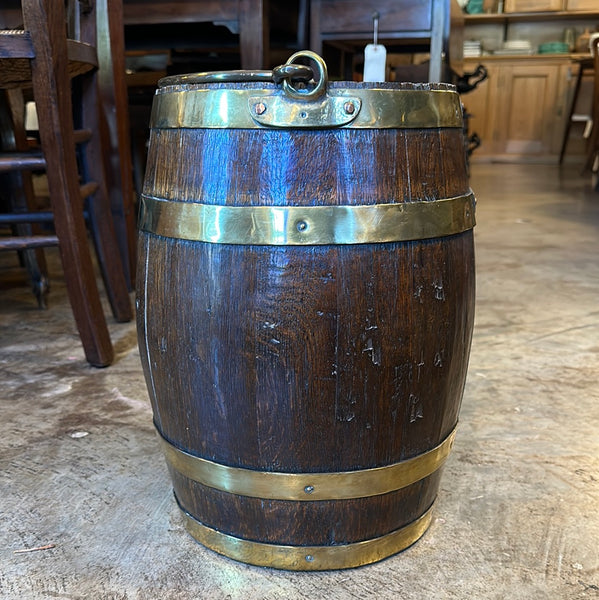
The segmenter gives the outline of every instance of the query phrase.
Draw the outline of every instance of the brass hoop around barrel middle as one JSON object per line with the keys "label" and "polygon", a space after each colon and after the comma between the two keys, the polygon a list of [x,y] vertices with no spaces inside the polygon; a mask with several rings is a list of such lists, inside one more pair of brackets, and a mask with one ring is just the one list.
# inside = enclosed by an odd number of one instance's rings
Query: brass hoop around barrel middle
{"label": "brass hoop around barrel middle", "polygon": [[369,497],[392,492],[412,484],[432,474],[444,464],[450,452],[456,433],[455,428],[440,445],[418,456],[386,466],[368,469],[340,472],[312,473],[291,473],[262,471],[228,466],[192,455],[177,448],[161,436],[162,447],[167,462],[171,468],[187,478],[212,488],[238,495],[268,499],[304,501],[334,500]]}
{"label": "brass hoop around barrel middle", "polygon": [[395,242],[435,238],[456,234],[473,228],[475,223],[475,199],[472,193],[466,195],[430,201],[369,205],[285,206],[227,206],[175,201],[143,195],[140,204],[139,229],[165,237],[214,243],[252,245],[316,245],[357,244]]}
{"label": "brass hoop around barrel middle", "polygon": [[417,541],[426,531],[431,524],[433,507],[431,506],[421,517],[399,529],[380,537],[343,545],[319,546],[297,546],[272,544],[242,539],[223,533],[203,524],[182,508],[186,529],[192,537],[205,546],[219,553],[239,561],[259,566],[299,571],[313,571],[351,568],[373,563],[382,560],[407,548]]}

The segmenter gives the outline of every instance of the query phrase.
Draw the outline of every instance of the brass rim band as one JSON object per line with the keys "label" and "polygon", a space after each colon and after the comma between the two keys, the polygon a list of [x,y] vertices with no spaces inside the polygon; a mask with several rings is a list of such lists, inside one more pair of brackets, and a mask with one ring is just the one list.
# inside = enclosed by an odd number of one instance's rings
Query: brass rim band
{"label": "brass rim band", "polygon": [[186,528],[192,537],[205,546],[219,553],[239,561],[259,566],[301,571],[331,570],[356,567],[376,562],[401,551],[415,543],[427,530],[432,520],[432,505],[420,518],[406,526],[381,537],[345,545],[325,546],[295,546],[271,544],[246,540],[222,533],[201,523],[183,509]]}
{"label": "brass rim band", "polygon": [[299,501],[335,500],[375,496],[395,491],[421,480],[438,470],[445,462],[450,452],[456,432],[455,428],[444,441],[436,447],[416,457],[390,465],[376,468],[341,472],[313,473],[292,473],[260,471],[228,466],[195,456],[178,449],[159,434],[166,459],[171,468],[187,478],[207,486],[238,495],[268,499]]}
{"label": "brass rim band", "polygon": [[153,103],[150,127],[155,129],[207,128],[212,129],[315,128],[400,129],[463,128],[463,118],[459,95],[451,90],[331,88],[323,95],[316,99],[304,100],[289,96],[281,89],[237,89],[232,83],[230,88],[215,89],[203,86],[188,86],[183,89],[168,87],[157,90]]}
{"label": "brass rim band", "polygon": [[139,229],[165,237],[213,243],[255,245],[326,245],[380,243],[428,239],[453,235],[473,228],[475,224],[475,199],[473,193],[434,201],[419,201],[404,203],[368,205],[292,206],[228,206],[174,201],[143,195],[140,204]]}

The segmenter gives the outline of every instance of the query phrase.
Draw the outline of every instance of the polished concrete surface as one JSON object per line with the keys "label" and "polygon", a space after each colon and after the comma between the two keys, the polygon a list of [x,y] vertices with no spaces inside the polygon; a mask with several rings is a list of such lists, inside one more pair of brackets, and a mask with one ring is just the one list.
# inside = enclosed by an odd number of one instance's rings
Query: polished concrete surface
{"label": "polished concrete surface", "polygon": [[86,366],[65,297],[59,269],[54,269],[48,311],[39,311],[11,252],[0,256],[0,598],[5,599],[292,599],[576,599],[599,598],[599,194],[572,167],[565,173],[552,166],[480,165],[473,166],[472,186],[477,195],[477,311],[470,365],[456,443],[445,468],[431,528],[419,542],[400,554],[373,565],[350,570],[318,573],[293,573],[245,565],[220,556],[198,545],[184,530],[155,435],[132,324],[110,324],[118,356],[113,366],[99,370]]}

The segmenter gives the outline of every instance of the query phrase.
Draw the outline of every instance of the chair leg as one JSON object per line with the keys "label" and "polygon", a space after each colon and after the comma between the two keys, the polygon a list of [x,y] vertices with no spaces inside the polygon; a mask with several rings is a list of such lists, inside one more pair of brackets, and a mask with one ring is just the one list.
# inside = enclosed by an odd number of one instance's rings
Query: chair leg
{"label": "chair leg", "polygon": [[48,184],[54,217],[54,222],[68,295],[87,360],[94,366],[101,367],[109,365],[113,361],[114,354],[96,282],[80,197],[70,94],[66,60],[66,42],[57,33],[64,29],[64,13],[60,2],[45,11],[49,32],[36,26],[41,17],[41,2],[31,0],[23,1],[24,14],[29,21],[26,25],[29,30],[38,29],[32,37],[36,58],[31,60],[33,87],[39,120],[40,138],[46,161]]}
{"label": "chair leg", "polygon": [[566,128],[564,132],[560,149],[559,160],[560,166],[563,162],[563,161],[570,132],[572,123],[572,117],[574,113],[582,81],[583,67],[581,63],[577,74],[571,103],[566,124]]}
{"label": "chair leg", "polygon": [[[111,342],[99,295],[92,262],[85,223],[80,206],[78,183],[75,179],[76,167],[74,149],[55,147],[55,157],[48,161],[48,182],[50,190],[56,233],[59,239],[59,248],[68,295],[79,332],[87,360],[94,366],[102,367],[111,364],[114,355]],[[68,188],[68,195],[61,193],[64,187]],[[43,127],[40,123],[40,135]]]}
{"label": "chair leg", "polygon": [[89,225],[105,287],[115,319],[120,322],[131,321],[133,314],[125,272],[116,234],[106,182],[102,144],[100,133],[98,102],[98,91],[96,77],[92,76],[86,80],[81,90],[83,111],[80,116],[82,128],[88,129],[93,132],[91,139],[81,148],[82,168],[90,179],[98,183],[98,188],[94,195],[87,199]]}
{"label": "chair leg", "polygon": [[125,47],[122,0],[96,0],[97,43],[99,66],[97,77],[102,110],[100,117],[102,127],[108,191],[115,229],[129,290],[133,290],[135,283],[136,255],[136,202],[131,151],[130,128],[127,85],[125,75]]}
{"label": "chair leg", "polygon": [[[23,250],[23,261],[26,269],[29,275],[33,293],[37,300],[40,309],[47,309],[47,297],[49,292],[50,286],[48,277],[43,271],[40,265],[40,249]],[[45,256],[41,254],[42,259]]]}

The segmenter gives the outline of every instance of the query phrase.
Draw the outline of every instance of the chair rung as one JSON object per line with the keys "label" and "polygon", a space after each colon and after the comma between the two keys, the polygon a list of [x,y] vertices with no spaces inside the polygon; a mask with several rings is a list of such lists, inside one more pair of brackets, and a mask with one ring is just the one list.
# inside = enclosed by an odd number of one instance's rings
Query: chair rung
{"label": "chair rung", "polygon": [[44,247],[53,246],[57,246],[59,242],[57,236],[53,235],[48,235],[44,236],[40,235],[38,236],[20,236],[0,237],[0,250],[20,250]]}
{"label": "chair rung", "polygon": [[0,153],[0,172],[8,172],[18,170],[22,171],[31,170],[45,169],[47,163],[41,154],[21,153]]}
{"label": "chair rung", "polygon": [[12,213],[4,214],[0,214],[0,224],[11,224],[34,223],[52,222],[54,217],[52,212],[46,211],[40,211],[38,212]]}
{"label": "chair rung", "polygon": [[82,200],[92,195],[97,191],[99,186],[97,182],[91,181],[80,187],[80,195]]}
{"label": "chair rung", "polygon": [[89,129],[80,129],[74,131],[75,144],[79,144],[84,143],[90,140],[92,136],[93,132]]}

